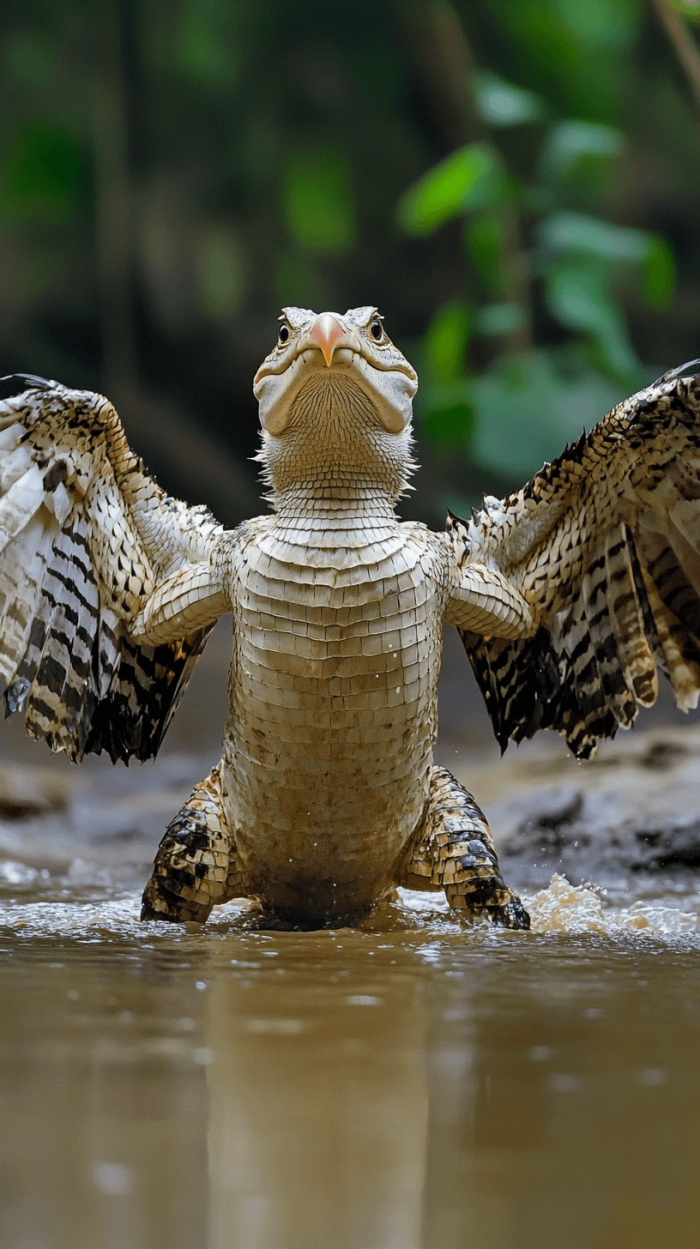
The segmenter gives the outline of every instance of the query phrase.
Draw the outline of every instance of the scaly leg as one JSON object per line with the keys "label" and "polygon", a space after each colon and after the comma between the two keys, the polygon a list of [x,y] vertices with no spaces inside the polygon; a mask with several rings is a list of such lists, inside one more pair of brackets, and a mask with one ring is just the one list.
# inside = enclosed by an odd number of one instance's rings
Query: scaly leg
{"label": "scaly leg", "polygon": [[196,785],[188,800],[167,828],[156,855],[153,871],[144,891],[141,915],[142,920],[194,921],[204,924],[214,905],[245,894],[245,886],[237,869],[235,847],[222,802],[220,767],[216,767],[205,780]]}
{"label": "scaly leg", "polygon": [[445,768],[434,766],[431,771],[429,804],[426,817],[403,865],[397,884],[414,889],[444,889],[450,906],[476,917],[486,913],[499,926],[517,929],[530,929],[530,918],[520,900],[505,884],[502,878],[490,830],[485,817],[470,795]]}

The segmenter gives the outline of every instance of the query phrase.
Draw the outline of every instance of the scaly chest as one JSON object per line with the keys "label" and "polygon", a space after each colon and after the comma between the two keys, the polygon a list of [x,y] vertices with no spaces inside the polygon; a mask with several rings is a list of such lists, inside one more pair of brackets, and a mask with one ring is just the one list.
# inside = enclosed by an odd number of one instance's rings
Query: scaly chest
{"label": "scaly chest", "polygon": [[349,908],[368,904],[387,884],[396,861],[424,813],[436,723],[436,699],[445,590],[439,541],[425,529],[397,524],[378,541],[356,541],[352,547],[313,548],[266,531],[244,551],[235,571],[234,653],[231,673],[230,712],[224,749],[225,799],[242,866],[253,888],[272,905],[294,905],[312,892],[321,910],[342,896]]}
{"label": "scaly chest", "polygon": [[280,536],[272,527],[244,550],[236,569],[234,639],[229,737],[235,749],[264,766],[285,766],[280,752],[303,753],[306,768],[318,770],[324,760],[345,758],[348,763],[373,743],[388,745],[415,735],[422,739],[432,734],[445,594],[442,555],[436,537],[420,527],[396,524],[378,540],[357,540],[355,546],[305,546],[297,534]]}

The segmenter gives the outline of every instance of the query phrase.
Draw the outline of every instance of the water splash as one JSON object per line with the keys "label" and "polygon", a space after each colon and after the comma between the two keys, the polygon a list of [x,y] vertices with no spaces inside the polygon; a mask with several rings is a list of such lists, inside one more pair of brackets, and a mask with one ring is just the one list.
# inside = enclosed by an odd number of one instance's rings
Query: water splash
{"label": "water splash", "polygon": [[547,888],[525,899],[532,921],[532,931],[537,934],[556,932],[571,935],[578,935],[589,932],[614,938],[626,933],[644,933],[669,939],[696,934],[700,936],[700,915],[691,911],[684,911],[652,901],[638,900],[626,908],[615,908],[607,905],[601,891],[591,884],[573,886],[564,875],[554,874]]}
{"label": "water splash", "polygon": [[[140,891],[120,890],[117,898],[114,889],[80,891],[70,873],[63,880],[62,898],[30,896],[24,891],[34,883],[21,881],[13,871],[13,897],[0,900],[0,934],[21,939],[56,937],[82,942],[135,940],[144,945],[155,939],[188,940],[195,933],[205,940],[218,938],[230,932],[257,929],[257,909],[249,901],[237,900],[216,909],[206,927],[162,922],[140,923]],[[679,939],[700,941],[700,914],[694,910],[681,910],[663,900],[638,899],[626,907],[613,906],[595,884],[574,885],[563,875],[555,874],[546,888],[522,898],[532,918],[531,934],[507,933],[509,941],[553,934],[574,937],[592,933],[615,942],[630,936],[653,936],[671,944]],[[381,907],[360,926],[364,934],[404,933],[407,941],[431,942],[438,960],[442,942],[502,934],[485,920],[469,927],[458,913],[450,910],[442,894],[413,892],[401,889],[383,913]],[[700,898],[685,898],[685,905],[700,907]]]}

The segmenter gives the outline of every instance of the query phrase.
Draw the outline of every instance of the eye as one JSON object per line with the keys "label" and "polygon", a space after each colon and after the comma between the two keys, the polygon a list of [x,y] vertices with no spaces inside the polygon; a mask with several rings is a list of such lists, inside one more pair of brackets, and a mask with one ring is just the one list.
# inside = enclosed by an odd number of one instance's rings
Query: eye
{"label": "eye", "polygon": [[286,323],[282,323],[279,328],[278,335],[278,344],[286,344],[290,336],[290,327]]}
{"label": "eye", "polygon": [[378,342],[383,338],[384,334],[383,328],[381,322],[375,318],[370,325],[370,332],[374,340]]}

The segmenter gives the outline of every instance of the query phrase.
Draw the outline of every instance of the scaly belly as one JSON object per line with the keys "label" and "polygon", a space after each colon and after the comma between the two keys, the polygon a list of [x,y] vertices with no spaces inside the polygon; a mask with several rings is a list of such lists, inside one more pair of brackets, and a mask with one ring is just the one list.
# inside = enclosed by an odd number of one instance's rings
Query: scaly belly
{"label": "scaly belly", "polygon": [[436,721],[436,691],[440,660],[440,626],[434,586],[417,565],[408,579],[404,559],[394,578],[331,586],[310,582],[309,569],[298,568],[283,597],[273,597],[279,581],[275,567],[241,587],[236,621],[230,719],[226,736],[224,780],[229,819],[235,832],[238,858],[253,891],[278,912],[333,916],[356,914],[370,907],[392,882],[395,865],[425,811]]}

